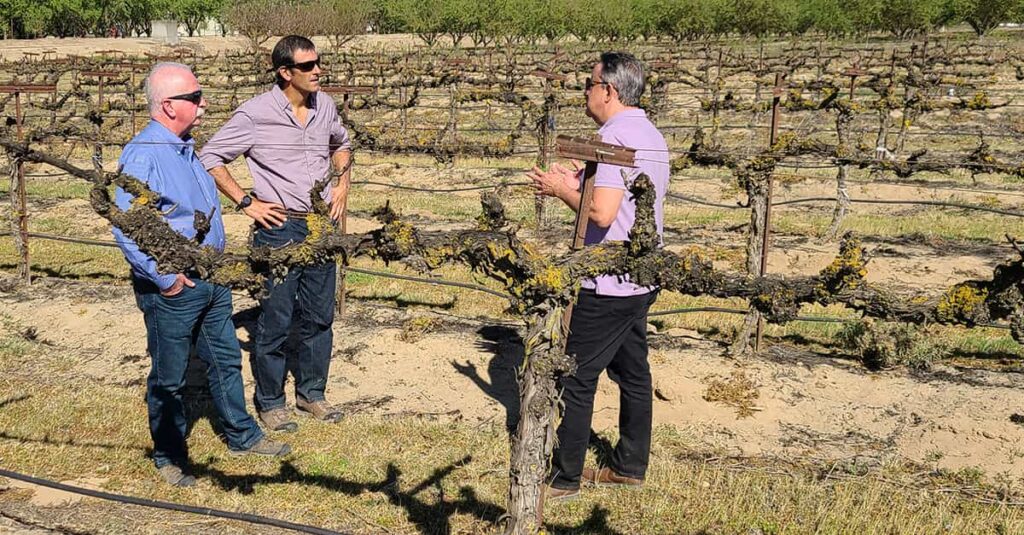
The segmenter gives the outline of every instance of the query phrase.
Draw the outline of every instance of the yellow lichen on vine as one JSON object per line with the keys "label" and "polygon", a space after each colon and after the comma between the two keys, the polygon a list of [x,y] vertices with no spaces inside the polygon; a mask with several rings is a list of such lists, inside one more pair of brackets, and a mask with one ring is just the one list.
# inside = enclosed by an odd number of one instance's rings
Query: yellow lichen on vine
{"label": "yellow lichen on vine", "polygon": [[560,293],[565,287],[568,281],[567,275],[565,271],[550,264],[548,264],[526,281],[526,286],[537,287],[543,288],[543,293]]}
{"label": "yellow lichen on vine", "polygon": [[966,103],[966,108],[973,110],[983,110],[992,107],[992,103],[985,91],[977,91],[971,100]]}
{"label": "yellow lichen on vine", "polygon": [[248,262],[238,261],[222,266],[215,270],[210,278],[210,282],[221,285],[228,286],[232,283],[236,283],[244,280],[252,274],[251,267]]}
{"label": "yellow lichen on vine", "polygon": [[967,284],[960,284],[947,291],[942,297],[936,307],[936,316],[939,321],[950,323],[972,323],[974,318],[984,305],[989,293],[986,289],[979,289]]}

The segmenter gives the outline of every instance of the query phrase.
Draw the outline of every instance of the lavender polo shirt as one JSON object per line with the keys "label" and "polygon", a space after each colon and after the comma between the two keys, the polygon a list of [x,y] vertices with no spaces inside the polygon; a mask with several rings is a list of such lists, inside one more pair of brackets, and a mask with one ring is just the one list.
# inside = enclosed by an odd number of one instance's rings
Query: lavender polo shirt
{"label": "lavender polo shirt", "polygon": [[[635,157],[636,169],[607,164],[598,164],[594,183],[596,187],[603,187],[627,190],[621,173],[624,169],[630,182],[641,173],[648,175],[655,186],[656,196],[654,208],[658,234],[662,236],[664,225],[664,202],[668,187],[670,172],[668,147],[664,138],[641,109],[631,108],[612,116],[598,131],[602,141],[637,149]],[[636,204],[626,190],[614,222],[607,228],[599,227],[591,221],[588,225],[584,245],[613,241],[625,241],[636,217]],[[585,279],[580,283],[583,288],[594,289],[598,295],[611,296],[632,296],[650,293],[654,288],[637,286],[624,277],[606,275],[591,279]]]}
{"label": "lavender polo shirt", "polygon": [[[253,195],[262,201],[279,203],[289,210],[306,212],[311,210],[310,192],[315,184],[327,176],[330,169],[330,155],[340,150],[351,149],[348,134],[340,122],[335,103],[329,95],[319,91],[310,95],[310,107],[305,127],[299,124],[283,91],[275,85],[272,90],[246,101],[234,112],[228,122],[201,148],[200,161],[207,170],[228,164],[240,155],[245,155],[248,168],[253,178]],[[323,190],[323,198],[329,201],[331,185]]]}

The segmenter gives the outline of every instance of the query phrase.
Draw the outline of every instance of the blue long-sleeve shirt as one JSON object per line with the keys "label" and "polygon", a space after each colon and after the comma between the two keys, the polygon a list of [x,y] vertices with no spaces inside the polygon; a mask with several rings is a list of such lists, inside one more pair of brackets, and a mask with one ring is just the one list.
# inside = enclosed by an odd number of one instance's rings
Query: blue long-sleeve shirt
{"label": "blue long-sleeve shirt", "polygon": [[[175,231],[191,239],[195,237],[194,214],[196,210],[209,214],[213,210],[210,229],[202,243],[223,252],[226,240],[219,199],[214,180],[199,161],[195,153],[193,140],[184,141],[158,122],[152,121],[126,145],[119,160],[123,172],[145,182],[149,188],[160,195],[156,207],[165,214],[165,218]],[[155,259],[139,250],[135,242],[115,228],[113,234],[132,269],[133,275],[155,283],[162,291],[170,288],[176,280],[176,274],[160,274]],[[128,209],[133,196],[117,188],[116,203],[123,211]]]}

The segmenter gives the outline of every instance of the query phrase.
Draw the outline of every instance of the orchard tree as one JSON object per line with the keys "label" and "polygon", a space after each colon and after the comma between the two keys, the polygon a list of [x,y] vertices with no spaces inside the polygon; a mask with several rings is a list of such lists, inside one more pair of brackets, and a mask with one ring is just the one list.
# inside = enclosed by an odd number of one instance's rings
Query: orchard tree
{"label": "orchard tree", "polygon": [[372,19],[375,7],[371,0],[321,0],[312,6],[312,10],[318,21],[318,32],[327,36],[332,46],[337,48],[352,40],[358,35],[365,34],[367,26]]}
{"label": "orchard tree", "polygon": [[1015,15],[1021,8],[1024,3],[1019,0],[950,0],[946,7],[949,20],[966,22],[975,31],[977,35],[981,36],[996,28],[1002,23],[1013,21]]}

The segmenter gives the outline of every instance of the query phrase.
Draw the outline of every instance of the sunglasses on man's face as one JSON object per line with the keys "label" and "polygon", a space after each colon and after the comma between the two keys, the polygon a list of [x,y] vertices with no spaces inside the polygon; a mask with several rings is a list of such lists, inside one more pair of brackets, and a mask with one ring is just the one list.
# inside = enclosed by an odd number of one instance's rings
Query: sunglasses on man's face
{"label": "sunglasses on man's face", "polygon": [[590,91],[594,86],[603,85],[612,85],[608,82],[598,81],[594,81],[589,77],[585,79],[584,91]]}
{"label": "sunglasses on man's face", "polygon": [[196,90],[194,92],[167,97],[167,100],[181,100],[190,102],[198,106],[202,102],[203,94],[202,90]]}
{"label": "sunglasses on man's face", "polygon": [[288,68],[294,68],[302,72],[309,72],[320,65],[320,60],[318,57],[317,59],[299,63],[294,63],[283,65],[283,67]]}

